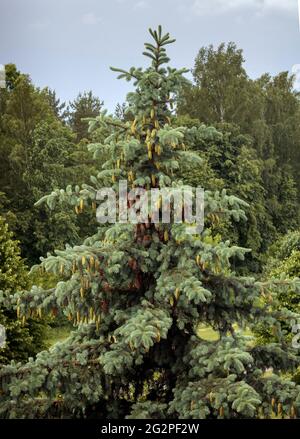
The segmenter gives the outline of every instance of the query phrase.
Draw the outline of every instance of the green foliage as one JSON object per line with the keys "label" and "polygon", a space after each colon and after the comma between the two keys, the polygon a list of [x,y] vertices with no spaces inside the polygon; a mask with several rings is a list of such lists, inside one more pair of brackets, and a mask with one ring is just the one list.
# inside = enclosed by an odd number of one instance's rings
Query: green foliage
{"label": "green foliage", "polygon": [[[274,267],[279,260],[285,259],[289,257],[293,251],[300,251],[300,233],[299,229],[294,231],[290,231],[282,237],[271,246],[270,251],[271,260],[266,270],[269,271]],[[273,262],[274,259],[274,264]]]}
{"label": "green foliage", "polygon": [[250,96],[248,83],[246,73],[242,65],[244,61],[242,51],[237,48],[235,44],[231,42],[226,46],[223,42],[215,51],[213,46],[201,48],[195,60],[195,64],[193,72],[196,87],[187,86],[185,90],[180,108],[180,112],[198,118],[205,123],[211,123],[226,122],[237,123],[241,121],[241,116],[246,117],[245,111],[250,113],[251,109],[249,105]]}
{"label": "green foliage", "polygon": [[[31,318],[28,323],[24,325],[18,320],[15,312],[3,306],[0,310],[0,324],[4,326],[6,331],[6,343],[5,347],[0,349],[0,363],[6,363],[11,360],[23,361],[27,360],[29,356],[33,356],[38,352],[45,347],[43,340],[45,332],[45,324]],[[6,298],[17,290],[28,286],[28,278],[26,268],[23,261],[20,256],[20,253],[17,241],[13,240],[13,236],[4,220],[0,216],[0,290]]]}
{"label": "green foliage", "polygon": [[[281,234],[299,227],[299,159],[299,131],[300,110],[298,93],[293,88],[294,78],[286,72],[282,72],[273,78],[267,74],[254,81],[248,77],[243,66],[243,52],[232,43],[227,44],[221,44],[216,50],[212,46],[201,48],[196,58],[193,72],[194,82],[187,85],[181,95],[178,110],[179,117],[188,123],[188,116],[197,121],[198,134],[193,133],[194,139],[193,149],[207,150],[207,162],[223,182],[225,187],[232,189],[238,196],[250,202],[251,206],[247,212],[249,221],[246,227],[238,227],[237,236],[233,237],[240,245],[252,248],[253,252],[247,264],[248,271],[261,272],[265,253],[272,242]],[[216,138],[206,141],[205,126],[201,128],[201,124],[212,125],[223,133],[221,141],[211,128],[210,134]],[[213,183],[220,183],[207,173]],[[199,180],[204,174],[199,170]],[[196,172],[192,171],[194,180]]]}
{"label": "green foliage", "polygon": [[[252,249],[252,253],[248,255],[246,265],[244,261],[241,268],[245,272],[260,272],[263,260],[263,255],[277,233],[266,207],[266,193],[263,183],[263,161],[258,159],[249,136],[241,135],[240,130],[235,126],[227,124],[218,125],[216,129],[199,123],[190,128],[189,125],[195,122],[187,117],[179,117],[177,123],[182,122],[188,126],[185,135],[185,142],[204,159],[200,165],[195,161],[189,166],[182,165],[180,169],[179,174],[187,183],[196,186],[206,187],[215,190],[225,187],[229,193],[235,194],[248,203],[245,212],[247,216],[247,222],[224,223],[221,219],[221,224],[214,224],[215,231],[221,232],[222,236],[227,237],[237,244]],[[240,265],[236,260],[236,269]]]}
{"label": "green foliage", "polygon": [[1,256],[1,266],[0,277],[1,289],[6,291],[10,293],[14,292],[16,288],[22,288],[26,287],[27,283],[27,275],[26,268],[19,254],[19,250],[17,242],[13,240],[13,234],[8,230],[8,226],[0,216],[0,234]]}
{"label": "green foliage", "polygon": [[40,90],[34,87],[29,77],[19,73],[13,65],[7,65],[9,83],[6,89],[0,89],[0,154],[1,160],[0,169],[1,173],[0,180],[3,193],[3,213],[11,228],[21,243],[22,254],[30,264],[38,262],[40,255],[45,255],[56,248],[63,248],[66,242],[75,244],[79,239],[87,234],[86,223],[90,221],[90,227],[95,226],[89,217],[85,216],[83,220],[76,221],[75,212],[70,212],[63,207],[54,213],[45,207],[35,208],[34,205],[37,200],[50,191],[61,186],[67,182],[72,183],[76,180],[82,183],[87,173],[92,172],[91,158],[86,155],[83,162],[81,152],[84,146],[75,144],[75,137],[70,128],[63,123],[63,117],[60,113],[64,108],[58,101],[54,93],[48,89]]}
{"label": "green foliage", "polygon": [[88,131],[88,124],[85,118],[95,117],[98,116],[103,105],[99,98],[93,96],[92,91],[80,93],[74,101],[70,103],[68,107],[66,116],[68,123],[72,130],[76,135],[77,143],[83,139],[89,139],[90,137]]}
{"label": "green foliage", "polygon": [[[298,230],[293,232],[289,232],[273,244],[269,252],[269,257],[268,262],[265,268],[265,276],[267,276],[279,279],[287,278],[289,279],[300,278],[300,234]],[[292,289],[279,291],[276,297],[276,304],[273,305],[279,312],[283,309],[288,309],[288,310],[298,314],[300,311],[300,303],[299,292],[296,288]],[[260,341],[265,342],[275,339],[275,335],[273,329],[263,325],[259,325],[255,332]],[[295,321],[294,319],[289,321],[282,321],[285,337],[288,343],[290,343],[293,337],[292,328]]]}

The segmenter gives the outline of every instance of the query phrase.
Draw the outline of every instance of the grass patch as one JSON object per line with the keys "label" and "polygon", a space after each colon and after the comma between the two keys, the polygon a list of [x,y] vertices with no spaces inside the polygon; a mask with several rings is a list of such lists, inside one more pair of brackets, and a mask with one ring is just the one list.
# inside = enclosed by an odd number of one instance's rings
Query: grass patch
{"label": "grass patch", "polygon": [[[199,324],[197,331],[197,333],[198,337],[202,339],[202,340],[214,342],[219,340],[220,339],[219,332],[214,330],[209,326],[207,326],[203,324]],[[253,334],[249,328],[247,328],[242,331],[242,335],[247,336],[253,336]],[[239,329],[237,324],[232,325],[236,331]]]}
{"label": "grass patch", "polygon": [[61,327],[49,327],[47,330],[46,343],[48,349],[56,343],[65,340],[70,335],[71,329],[70,327],[63,326]]}
{"label": "grass patch", "polygon": [[202,340],[214,342],[212,341],[218,341],[220,337],[218,332],[212,329],[211,327],[200,324],[198,327],[197,332],[198,337],[202,339]]}

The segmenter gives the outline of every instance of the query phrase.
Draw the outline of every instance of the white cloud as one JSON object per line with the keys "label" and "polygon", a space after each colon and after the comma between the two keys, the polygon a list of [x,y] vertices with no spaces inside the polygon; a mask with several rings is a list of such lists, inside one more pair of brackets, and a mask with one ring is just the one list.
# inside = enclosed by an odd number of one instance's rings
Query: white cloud
{"label": "white cloud", "polygon": [[269,11],[273,11],[290,12],[297,13],[297,0],[193,0],[193,12],[199,15],[216,14],[223,13],[229,11],[245,9],[245,8],[254,10],[256,12],[261,13]]}
{"label": "white cloud", "polygon": [[94,25],[98,24],[101,20],[101,18],[97,16],[92,12],[87,12],[89,13],[85,13],[82,17],[82,23],[86,25]]}

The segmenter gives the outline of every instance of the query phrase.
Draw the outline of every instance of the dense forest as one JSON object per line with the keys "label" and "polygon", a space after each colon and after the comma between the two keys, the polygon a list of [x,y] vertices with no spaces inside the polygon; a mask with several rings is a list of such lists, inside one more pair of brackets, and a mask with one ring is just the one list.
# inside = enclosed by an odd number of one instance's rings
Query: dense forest
{"label": "dense forest", "polygon": [[[201,418],[300,418],[300,354],[295,345],[295,325],[300,316],[300,94],[294,88],[294,78],[288,71],[272,76],[267,73],[256,79],[250,78],[245,69],[243,51],[233,43],[199,48],[192,70],[193,80],[186,80],[187,69],[178,70],[170,67],[165,46],[175,42],[159,28],[150,31],[151,43],[146,43],[144,54],[149,62],[148,68],[112,69],[122,79],[133,81],[133,90],[111,115],[102,100],[90,91],[82,91],[73,102],[62,103],[53,89],[36,87],[27,73],[20,72],[15,64],[6,64],[6,87],[0,90],[0,322],[6,329],[6,346],[0,349],[0,417],[7,418]],[[130,187],[154,188],[191,186],[205,188],[205,227],[199,235],[186,235],[184,224],[152,224],[150,220],[142,224],[98,224],[96,191],[102,187],[116,188],[120,179],[127,180]]]}

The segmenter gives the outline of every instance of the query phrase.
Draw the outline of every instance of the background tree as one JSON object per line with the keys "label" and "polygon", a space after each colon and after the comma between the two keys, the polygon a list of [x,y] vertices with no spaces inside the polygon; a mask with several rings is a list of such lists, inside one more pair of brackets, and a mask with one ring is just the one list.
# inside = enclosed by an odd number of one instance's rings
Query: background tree
{"label": "background tree", "polygon": [[92,91],[87,91],[89,92],[80,93],[74,101],[69,103],[68,112],[68,121],[70,126],[72,130],[76,135],[76,141],[78,142],[83,139],[89,139],[88,127],[88,123],[82,119],[93,117],[96,117],[100,112],[103,105],[103,101],[93,95]]}
{"label": "background tree", "polygon": [[249,99],[251,99],[251,88],[250,83],[243,65],[244,60],[242,50],[238,49],[235,44],[231,42],[227,46],[223,43],[216,49],[211,46],[201,48],[195,60],[195,65],[193,70],[194,86],[189,85],[185,90],[179,111],[182,114],[186,113],[193,117],[199,118],[203,123],[240,123],[242,118],[246,118],[251,111]]}
{"label": "background tree", "polygon": [[[229,194],[235,194],[250,204],[245,210],[247,217],[247,222],[223,222],[216,228],[222,236],[241,246],[252,249],[251,254],[246,255],[246,259],[241,264],[236,260],[236,269],[240,264],[243,271],[254,272],[260,272],[264,261],[264,255],[269,245],[276,239],[277,231],[267,210],[266,192],[263,182],[263,161],[258,158],[253,145],[253,141],[250,136],[242,135],[238,127],[231,124],[219,124],[214,127],[205,125],[196,120],[190,120],[186,117],[179,117],[177,123],[181,123],[188,127],[185,134],[186,142],[192,150],[197,152],[204,161],[200,166],[195,164],[190,167],[181,166],[179,173],[183,177],[185,182],[194,186],[200,186],[215,190],[227,189]],[[291,198],[296,206],[291,206],[289,211],[291,215],[297,211],[297,197],[295,193]],[[189,128],[190,123],[195,125]],[[289,192],[285,196],[289,198]],[[280,212],[275,212],[279,216]]]}
{"label": "background tree", "polygon": [[[278,279],[287,278],[291,279],[300,277],[300,234],[299,230],[289,232],[272,244],[268,253],[268,261],[264,269],[264,276]],[[288,291],[282,290],[277,296],[277,307],[278,311],[285,308],[295,313],[299,313],[300,306],[299,294],[296,289]],[[258,325],[255,331],[255,334],[260,342],[265,343],[270,343],[277,337],[269,326],[265,325]],[[292,338],[296,335],[293,332],[293,325],[297,323],[294,319],[287,321],[282,320],[286,342],[290,344],[292,343]],[[299,381],[299,373],[300,369],[299,368],[296,374],[298,383]]]}
{"label": "background tree", "polygon": [[10,63],[5,65],[5,73],[6,83],[6,87],[8,90],[12,90],[15,86],[17,80],[20,76],[21,75],[20,71],[18,71],[15,64]]}
{"label": "background tree", "polygon": [[[6,344],[4,348],[0,349],[0,363],[7,363],[11,360],[22,361],[26,361],[29,356],[33,356],[44,348],[45,325],[38,320],[29,318],[27,322],[25,323],[18,319],[15,311],[2,307],[0,310],[0,324],[4,326],[6,331]],[[18,242],[13,239],[13,236],[4,220],[0,216],[0,290],[4,296],[6,298],[17,290],[28,287],[29,283],[26,266],[20,256],[20,251],[18,246]]]}
{"label": "background tree", "polygon": [[43,90],[47,97],[49,101],[49,103],[56,117],[63,122],[65,122],[67,117],[66,103],[65,102],[61,102],[59,98],[57,96],[55,90],[51,90],[50,88],[47,88]]}
{"label": "background tree", "polygon": [[[251,80],[247,75],[243,66],[244,61],[242,51],[231,43],[226,46],[222,43],[216,50],[212,46],[200,49],[195,62],[195,67],[193,71],[194,83],[187,86],[182,94],[178,108],[178,114],[182,116],[187,115],[201,122],[219,128],[218,123],[223,122],[221,130],[226,130],[226,122],[230,134],[233,122],[239,128],[240,134],[251,136],[244,148],[256,151],[257,157],[260,161],[260,184],[262,192],[258,195],[260,199],[260,203],[265,213],[259,208],[258,221],[266,224],[268,232],[263,235],[268,238],[270,244],[276,237],[276,232],[281,234],[290,229],[297,229],[299,225],[299,168],[297,159],[300,149],[298,142],[299,137],[298,133],[300,117],[299,108],[299,93],[293,89],[294,78],[284,71],[273,78],[267,74],[256,80]],[[224,150],[220,157],[224,164],[221,176],[227,184],[228,175],[225,168],[230,161],[226,160],[226,155],[230,155],[232,148],[228,145],[228,150]],[[238,163],[233,163],[238,178],[242,178],[244,170],[238,168]],[[264,252],[268,243],[264,242],[262,248],[251,246],[255,252],[257,248],[260,252]],[[216,153],[210,144],[211,156]],[[239,185],[235,182],[238,196]]]}
{"label": "background tree", "polygon": [[48,89],[40,90],[34,87],[29,77],[18,72],[15,66],[8,65],[8,88],[0,90],[0,168],[1,172],[0,179],[1,187],[4,194],[2,212],[21,244],[22,255],[26,258],[29,264],[38,262],[40,256],[45,255],[56,248],[63,248],[66,242],[75,244],[79,240],[79,236],[85,236],[86,221],[76,225],[76,215],[68,213],[62,208],[53,214],[45,207],[35,208],[34,204],[41,197],[50,191],[61,186],[75,181],[84,182],[83,175],[87,167],[92,172],[91,158],[86,157],[84,162],[80,161],[82,157],[77,154],[81,147],[75,144],[75,137],[70,128],[66,126],[58,112],[62,109],[53,93]]}

